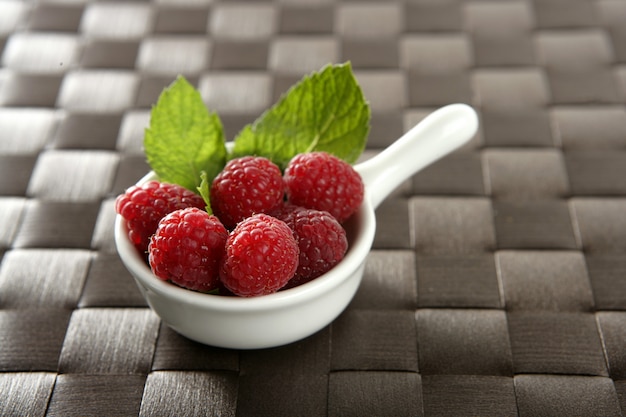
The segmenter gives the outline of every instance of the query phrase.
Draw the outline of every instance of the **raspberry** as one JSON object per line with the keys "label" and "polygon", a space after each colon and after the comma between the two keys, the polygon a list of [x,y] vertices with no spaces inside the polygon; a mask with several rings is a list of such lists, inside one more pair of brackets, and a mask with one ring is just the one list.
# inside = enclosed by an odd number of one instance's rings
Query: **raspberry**
{"label": "raspberry", "polygon": [[300,252],[298,268],[294,276],[284,288],[292,288],[310,281],[325,273],[342,260],[348,248],[348,244],[345,230],[335,218],[327,212],[299,207],[286,206],[284,210],[276,215],[292,229],[297,240]]}
{"label": "raspberry", "polygon": [[297,155],[290,161],[285,171],[284,178],[288,201],[296,205],[329,212],[340,222],[347,220],[359,207],[362,202],[364,193],[364,185],[359,175],[350,164],[330,154],[323,152],[312,152]]}
{"label": "raspberry", "polygon": [[279,219],[286,222],[289,225],[287,221],[293,214],[295,210],[303,209],[303,207],[297,206],[286,201],[274,210],[268,213],[271,216]]}
{"label": "raspberry", "polygon": [[169,281],[188,289],[206,292],[218,288],[219,280],[219,265],[224,254],[226,241],[228,233],[217,217],[210,215],[204,210],[193,207],[174,211],[165,216],[159,223],[156,233],[152,236],[149,246],[149,263],[154,274],[162,280]]}
{"label": "raspberry", "polygon": [[225,287],[236,295],[248,297],[270,294],[279,290],[293,277],[298,265],[298,246],[291,230],[283,221],[262,213],[252,216],[240,222],[230,234],[226,243],[226,254],[223,259],[220,271],[220,277]]}
{"label": "raspberry", "polygon": [[149,181],[140,186],[132,186],[123,194],[117,197],[115,205],[116,212],[124,218],[127,225],[129,238],[140,253],[146,253],[151,235],[156,231],[159,221],[167,214],[178,209],[190,207],[205,208],[205,203],[202,197],[183,187],[175,184],[163,183],[156,181]]}
{"label": "raspberry", "polygon": [[265,157],[246,156],[230,160],[212,182],[210,193],[212,210],[228,229],[232,230],[238,222],[254,214],[261,213],[267,213],[273,210],[282,203],[284,196],[284,184],[281,171],[275,164]]}

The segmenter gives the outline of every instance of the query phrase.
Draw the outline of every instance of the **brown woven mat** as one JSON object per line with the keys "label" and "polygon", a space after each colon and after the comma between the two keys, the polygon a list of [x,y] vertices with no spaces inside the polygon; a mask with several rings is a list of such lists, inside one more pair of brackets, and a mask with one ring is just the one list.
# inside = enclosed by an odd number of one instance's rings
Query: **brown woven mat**
{"label": "brown woven mat", "polygon": [[[379,1],[288,0],[251,2],[207,0],[103,1],[34,1],[0,0],[0,416],[602,416],[626,416],[626,0],[433,0]],[[301,342],[279,348],[254,351],[234,351],[195,344],[166,328],[146,305],[118,258],[113,243],[114,197],[148,171],[140,146],[152,103],[178,73],[186,75],[199,89],[208,106],[220,113],[229,138],[276,100],[294,81],[326,64],[350,60],[373,110],[369,152],[384,148],[433,109],[456,101],[473,105],[481,116],[481,130],[469,145],[416,175],[378,209],[378,232],[361,289],[348,309],[329,327]]]}

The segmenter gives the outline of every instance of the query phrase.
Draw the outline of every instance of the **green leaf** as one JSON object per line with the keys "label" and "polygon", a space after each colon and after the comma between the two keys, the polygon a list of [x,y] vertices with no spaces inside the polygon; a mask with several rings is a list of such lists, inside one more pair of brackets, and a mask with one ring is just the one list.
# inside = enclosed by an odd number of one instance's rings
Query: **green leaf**
{"label": "green leaf", "polygon": [[198,192],[203,199],[206,204],[205,210],[210,214],[213,214],[212,209],[210,203],[210,188],[211,182],[208,177],[207,171],[202,171],[200,176],[201,180],[200,186],[196,187]]}
{"label": "green leaf", "polygon": [[145,153],[149,164],[161,181],[175,183],[196,192],[201,182],[201,172],[205,171],[210,181],[222,170],[226,160],[226,151],[222,124],[217,114],[208,111],[198,91],[183,77],[179,76],[176,81],[162,92],[151,113],[150,125],[146,130],[144,140]]}
{"label": "green leaf", "polygon": [[370,108],[352,72],[351,65],[347,63],[338,65],[328,65],[318,72],[305,77],[295,85],[271,108],[252,124],[245,126],[236,138],[230,158],[248,155],[265,156],[284,169],[291,158],[299,153],[318,151],[326,151],[350,163],[355,163],[364,149],[369,131]]}

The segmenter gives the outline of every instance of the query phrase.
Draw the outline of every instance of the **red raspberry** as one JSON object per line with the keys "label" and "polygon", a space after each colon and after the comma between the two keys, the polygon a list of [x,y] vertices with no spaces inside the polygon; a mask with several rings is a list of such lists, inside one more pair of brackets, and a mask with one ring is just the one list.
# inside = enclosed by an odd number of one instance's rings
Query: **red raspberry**
{"label": "red raspberry", "polygon": [[276,165],[267,158],[252,156],[245,156],[229,161],[224,168],[213,181],[210,190],[211,206],[214,213],[223,223],[227,228],[232,229],[242,220],[256,213],[267,213],[278,207],[284,199],[284,184],[281,171]]}
{"label": "red raspberry", "polygon": [[226,254],[223,259],[220,271],[220,277],[224,286],[235,294],[244,297],[249,297],[269,294],[277,291],[281,288],[293,277],[298,265],[298,246],[291,230],[283,221],[265,214],[256,214],[240,222],[230,234],[226,243]]}
{"label": "red raspberry", "polygon": [[297,210],[302,209],[303,207],[292,204],[287,201],[285,202],[269,213],[266,213],[271,216],[279,219],[287,223],[287,219]]}
{"label": "red raspberry", "polygon": [[190,207],[204,208],[206,204],[200,196],[180,185],[150,181],[140,186],[132,186],[123,194],[117,197],[115,204],[116,212],[124,218],[127,224],[129,239],[141,254],[146,253],[151,235],[156,231],[159,221],[170,212],[180,209]]}
{"label": "red raspberry", "polygon": [[345,229],[341,225],[334,217],[327,212],[299,207],[287,206],[282,212],[277,214],[292,230],[297,240],[300,252],[298,268],[294,276],[284,288],[292,288],[310,281],[327,272],[343,259],[348,247],[348,243]]}
{"label": "red raspberry", "polygon": [[361,177],[350,164],[330,154],[323,152],[313,152],[296,155],[290,162],[286,168],[284,178],[288,200],[293,204],[305,207],[329,212],[340,222],[344,222],[358,209],[362,202],[364,193],[364,187]]}
{"label": "red raspberry", "polygon": [[194,290],[206,292],[218,288],[219,280],[219,265],[224,254],[228,232],[216,216],[210,215],[205,211],[194,207],[172,212],[165,216],[159,223],[158,229],[151,239],[149,247],[149,261],[151,269],[156,276],[165,281],[169,280],[182,287]]}

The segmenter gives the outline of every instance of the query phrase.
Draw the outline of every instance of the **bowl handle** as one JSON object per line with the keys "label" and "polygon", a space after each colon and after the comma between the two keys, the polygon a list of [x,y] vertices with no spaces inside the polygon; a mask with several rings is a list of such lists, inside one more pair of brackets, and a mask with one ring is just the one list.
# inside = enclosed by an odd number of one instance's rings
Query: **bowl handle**
{"label": "bowl handle", "polygon": [[475,134],[478,128],[478,117],[473,108],[464,104],[452,104],[434,111],[379,154],[370,159],[356,165],[355,168],[363,180],[373,207],[376,208],[394,190],[403,182],[425,167],[455,150],[470,140]]}

